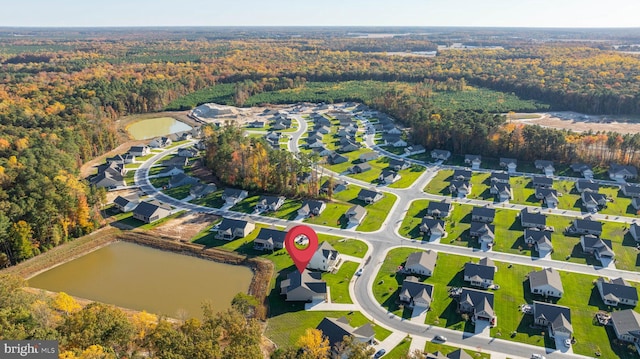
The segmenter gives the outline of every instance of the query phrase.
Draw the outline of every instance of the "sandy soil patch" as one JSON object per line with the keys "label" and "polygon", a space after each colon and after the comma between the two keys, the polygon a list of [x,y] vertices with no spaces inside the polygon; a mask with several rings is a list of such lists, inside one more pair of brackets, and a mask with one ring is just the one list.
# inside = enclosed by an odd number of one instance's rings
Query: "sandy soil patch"
{"label": "sandy soil patch", "polygon": [[153,229],[150,232],[162,235],[180,238],[182,240],[189,240],[208,226],[217,219],[217,216],[200,213],[186,213],[176,218],[172,219]]}
{"label": "sandy soil patch", "polygon": [[605,132],[632,133],[630,134],[640,133],[640,123],[634,122],[638,119],[631,118],[627,118],[616,116],[598,116],[584,115],[570,112],[562,113],[540,113],[538,118],[515,120],[514,122],[526,124],[536,124],[545,127],[561,129],[569,129],[575,132],[585,132],[590,130],[594,132]]}

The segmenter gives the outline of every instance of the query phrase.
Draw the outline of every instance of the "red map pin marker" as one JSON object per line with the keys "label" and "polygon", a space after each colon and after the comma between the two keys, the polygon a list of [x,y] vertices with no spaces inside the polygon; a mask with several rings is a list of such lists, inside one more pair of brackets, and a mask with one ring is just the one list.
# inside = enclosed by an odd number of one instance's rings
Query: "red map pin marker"
{"label": "red map pin marker", "polygon": [[300,273],[302,273],[313,256],[318,246],[318,237],[315,231],[310,227],[303,225],[297,225],[288,231],[285,237],[285,247]]}

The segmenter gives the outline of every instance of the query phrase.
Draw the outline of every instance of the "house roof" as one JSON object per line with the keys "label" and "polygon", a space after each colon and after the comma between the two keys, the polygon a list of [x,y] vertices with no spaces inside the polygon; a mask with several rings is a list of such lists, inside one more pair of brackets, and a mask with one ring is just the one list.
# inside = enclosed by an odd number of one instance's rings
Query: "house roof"
{"label": "house roof", "polygon": [[615,311],[611,313],[611,317],[610,322],[612,322],[615,329],[621,335],[628,334],[632,336],[640,339],[640,314],[632,309],[624,309],[626,310]]}
{"label": "house roof", "polygon": [[462,189],[466,189],[468,191],[470,190],[471,186],[469,181],[465,180],[454,180],[450,182],[450,189],[451,187],[454,191],[458,191]]}
{"label": "house roof", "polygon": [[337,258],[339,252],[333,248],[329,242],[325,241],[323,241],[318,247],[315,253],[320,253],[322,257],[326,258],[327,259]]}
{"label": "house roof", "polygon": [[491,180],[505,181],[509,181],[510,177],[510,176],[507,172],[495,171],[491,173]]}
{"label": "house roof", "polygon": [[360,163],[353,166],[355,170],[355,168],[356,168],[360,170],[360,172],[363,172],[371,170],[372,168],[370,164],[365,162],[366,163]]}
{"label": "house roof", "polygon": [[588,165],[583,163],[573,163],[575,164],[571,164],[570,167],[574,172],[582,172],[586,170],[591,170],[591,166]]}
{"label": "house roof", "polygon": [[113,203],[119,206],[125,207],[126,206],[130,203],[138,203],[140,199],[136,196],[117,196],[113,201]]}
{"label": "house roof", "polygon": [[255,240],[258,241],[263,241],[273,243],[278,243],[284,246],[284,243],[287,232],[285,231],[269,228],[261,228]]}
{"label": "house roof", "polygon": [[432,250],[426,250],[428,251],[423,251],[411,253],[407,258],[405,263],[405,267],[411,267],[416,265],[421,266],[428,269],[433,272],[435,268],[437,259],[437,252]]}
{"label": "house roof", "polygon": [[401,293],[412,298],[420,298],[430,303],[432,298],[433,292],[433,286],[427,283],[420,282],[417,277],[413,276],[407,276],[404,280],[401,287],[400,292]]}
{"label": "house roof", "polygon": [[475,277],[479,278],[482,280],[493,280],[495,276],[495,267],[491,266],[483,265],[470,262],[466,262],[464,266],[464,277],[474,278]]}
{"label": "house roof", "polygon": [[495,267],[495,264],[493,260],[488,257],[484,257],[479,260],[479,264],[485,266]]}
{"label": "house roof", "polygon": [[532,180],[532,183],[534,187],[537,186],[545,186],[549,187],[553,185],[553,179],[548,177],[538,176],[534,176]]}
{"label": "house roof", "polygon": [[495,238],[495,227],[493,224],[489,224],[482,222],[471,222],[470,228],[470,232],[475,233],[480,233],[483,235],[488,235],[494,238]]}
{"label": "house roof", "polygon": [[612,173],[622,175],[638,176],[637,175],[637,169],[633,166],[624,166],[613,163],[610,165],[609,172]]}
{"label": "house roof", "polygon": [[401,167],[399,168],[407,167],[411,164],[403,159],[399,159],[391,158],[389,161],[389,167]]}
{"label": "house roof", "polygon": [[583,190],[590,190],[596,192],[598,191],[600,186],[598,182],[595,182],[591,180],[581,179],[576,182],[576,186]]}
{"label": "house roof", "polygon": [[636,194],[640,193],[640,186],[631,184],[626,184],[624,189],[627,194]]}
{"label": "house roof", "polygon": [[217,190],[217,187],[213,184],[206,184],[198,183],[191,186],[190,190],[190,194],[196,196],[202,196],[215,191]]}
{"label": "house roof", "polygon": [[133,211],[133,213],[146,217],[150,217],[158,211],[164,211],[171,212],[171,207],[167,204],[154,200],[150,201],[140,202]]}
{"label": "house roof", "polygon": [[581,198],[584,203],[589,203],[596,204],[596,205],[603,201],[606,201],[607,198],[606,195],[600,193],[589,191],[585,191],[581,193]]}
{"label": "house roof", "polygon": [[[348,182],[344,181],[345,180],[334,179],[333,182],[333,190],[340,186],[348,186]],[[326,180],[321,186],[320,189],[321,191],[326,192],[329,186],[330,182],[330,180]]]}
{"label": "house roof", "polygon": [[563,306],[547,303],[537,301],[533,301],[534,320],[542,317],[546,319],[546,321],[550,322],[554,330],[564,327],[565,328],[572,332],[571,319],[571,315],[570,308]]}
{"label": "house roof", "polygon": [[384,169],[381,173],[381,177],[384,179],[388,179],[387,178],[391,179],[395,178],[398,173],[396,171],[386,168],[388,169]]}
{"label": "house roof", "polygon": [[553,161],[545,160],[538,160],[534,161],[535,168],[540,168],[553,167]]}
{"label": "house roof", "polygon": [[517,165],[517,160],[513,158],[500,158],[500,164],[505,166],[512,163]]}
{"label": "house roof", "polygon": [[545,230],[540,230],[536,228],[525,228],[524,233],[524,239],[525,241],[534,242],[538,242],[551,241],[552,232]]}
{"label": "house roof", "polygon": [[477,159],[477,160],[481,160],[481,155],[466,154],[465,157],[465,161],[473,161]]}
{"label": "house roof", "polygon": [[308,207],[309,210],[314,211],[319,211],[320,209],[324,204],[324,202],[323,201],[315,200],[305,200],[303,203],[303,204],[301,209],[305,207]]}
{"label": "house roof", "polygon": [[543,188],[537,187],[535,191],[535,193],[536,197],[540,197],[546,200],[547,201],[550,199],[555,199],[557,202],[558,196],[558,191],[552,188]]}
{"label": "house roof", "polygon": [[283,201],[286,199],[284,196],[264,196],[264,195],[259,198],[258,204],[261,204],[265,206],[269,206],[277,204],[278,202]]}
{"label": "house roof", "polygon": [[431,201],[428,205],[427,211],[430,213],[433,211],[445,212],[447,213],[451,211],[452,207],[451,203]]}
{"label": "house roof", "polygon": [[352,217],[357,219],[360,220],[365,217],[367,212],[365,208],[359,205],[354,205],[356,206],[353,206],[347,210],[346,214],[348,217]]}
{"label": "house roof", "polygon": [[573,225],[576,229],[579,229],[593,231],[602,232],[602,223],[600,222],[584,218],[586,219],[575,219]]}
{"label": "house roof", "polygon": [[524,208],[520,213],[521,219],[522,222],[531,223],[537,225],[545,226],[546,224],[546,217],[542,214],[541,213],[529,212],[528,208]]}
{"label": "house roof", "polygon": [[562,293],[564,292],[562,283],[561,278],[559,272],[552,268],[546,268],[539,271],[533,271],[529,273],[530,287],[535,288],[548,285]]}
{"label": "house roof", "polygon": [[367,323],[357,329],[351,326],[345,316],[338,319],[325,317],[316,328],[322,332],[327,338],[331,347],[335,347],[339,343],[343,341],[344,336],[351,336],[351,335],[363,338],[370,338],[375,334],[370,323]]}
{"label": "house roof", "polygon": [[170,166],[183,167],[188,163],[188,158],[183,156],[175,156],[163,162],[162,163],[162,164],[168,167]]}
{"label": "house roof", "polygon": [[381,196],[382,194],[383,193],[374,190],[362,188],[358,194],[357,198],[361,200],[364,200],[370,198],[372,199],[376,197],[377,196]]}
{"label": "house roof", "polygon": [[184,173],[184,170],[182,166],[178,166],[172,165],[173,166],[168,166],[158,173],[158,175],[162,175],[171,173],[176,171],[176,170],[182,173]]}
{"label": "house roof", "polygon": [[145,145],[143,146],[131,146],[129,150],[129,152],[142,152],[146,150],[149,150],[149,147]]}
{"label": "house roof", "polygon": [[511,194],[511,187],[509,183],[494,183],[491,188],[493,190],[499,194]]}
{"label": "house roof", "polygon": [[427,216],[426,216],[422,218],[421,227],[425,227],[432,231],[435,229],[440,229],[443,233],[444,231],[445,224],[443,220],[435,219],[431,217]]}
{"label": "house roof", "polygon": [[612,249],[612,244],[611,240],[604,239],[597,237],[593,235],[581,235],[581,241],[585,250],[592,250],[601,253],[609,252],[613,254],[614,253]]}
{"label": "house roof", "polygon": [[601,289],[601,293],[603,297],[612,296],[619,299],[627,299],[637,301],[638,299],[638,295],[637,288],[629,285],[623,278],[617,278],[610,281],[605,280],[605,279],[601,277],[597,279],[600,283]]}
{"label": "house roof", "polygon": [[195,178],[185,174],[184,172],[181,173],[179,173],[172,176],[171,177],[169,181],[169,184],[173,186],[177,184],[188,183],[195,183],[199,180]]}
{"label": "house roof", "polygon": [[286,280],[281,281],[281,288],[286,288],[284,293],[286,293],[300,287],[304,288],[309,291],[318,294],[327,294],[327,289],[326,282],[321,279],[321,272],[311,272],[305,269],[302,273],[297,270],[295,270],[289,273]]}
{"label": "house roof", "polygon": [[377,152],[365,152],[367,153],[362,153],[359,157],[359,159],[368,161],[377,159],[379,156]]}
{"label": "house roof", "polygon": [[225,198],[239,198],[247,194],[245,191],[241,189],[231,188],[225,188],[222,196]]}
{"label": "house roof", "polygon": [[459,179],[457,178],[461,177],[467,180],[470,180],[472,176],[472,171],[468,170],[460,169],[456,169],[455,171],[454,169],[453,178],[455,179]]}
{"label": "house roof", "polygon": [[477,216],[491,218],[493,219],[495,216],[495,210],[494,208],[482,207],[474,207],[472,210],[472,217]]}
{"label": "house roof", "polygon": [[248,219],[246,220],[228,218],[224,217],[221,222],[218,226],[218,230],[221,231],[232,230],[232,231],[238,228],[240,228],[244,229],[249,223],[253,223],[253,221]]}
{"label": "house roof", "polygon": [[447,355],[448,359],[472,359],[472,356],[468,354],[468,353],[461,349],[458,349],[453,352],[452,352]]}
{"label": "house roof", "polygon": [[476,313],[483,312],[487,315],[493,317],[494,315],[493,304],[494,306],[494,297],[493,293],[485,291],[468,288],[464,287],[462,290],[459,299],[461,303],[465,302],[469,304],[474,307]]}
{"label": "house roof", "polygon": [[431,151],[432,156],[433,155],[442,156],[450,156],[451,152],[447,150],[435,149]]}
{"label": "house roof", "polygon": [[639,224],[635,222],[633,223],[632,223],[629,229],[629,230],[632,234],[636,234],[634,238],[640,238],[640,225],[637,225]]}

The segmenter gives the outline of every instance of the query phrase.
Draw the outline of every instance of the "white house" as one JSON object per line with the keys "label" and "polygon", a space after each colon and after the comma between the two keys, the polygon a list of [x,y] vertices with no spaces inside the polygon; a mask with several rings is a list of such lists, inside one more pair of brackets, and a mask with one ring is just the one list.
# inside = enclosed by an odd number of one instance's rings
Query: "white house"
{"label": "white house", "polygon": [[339,252],[332,247],[327,241],[323,241],[318,247],[316,251],[306,267],[309,269],[314,270],[318,270],[327,272],[331,271],[340,263],[341,259]]}

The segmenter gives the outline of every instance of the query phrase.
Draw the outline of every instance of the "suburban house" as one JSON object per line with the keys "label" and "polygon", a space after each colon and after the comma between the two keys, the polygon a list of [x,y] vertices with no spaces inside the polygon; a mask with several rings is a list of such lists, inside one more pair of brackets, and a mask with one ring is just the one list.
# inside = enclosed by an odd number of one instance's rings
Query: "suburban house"
{"label": "suburban house", "polygon": [[409,273],[414,274],[426,276],[432,276],[436,265],[437,257],[437,252],[433,250],[429,250],[425,251],[416,252],[412,253],[408,256],[404,266],[404,270]]}
{"label": "suburban house", "polygon": [[309,132],[306,141],[308,142],[306,143],[310,143],[312,141],[322,141],[323,137],[323,134],[319,132],[315,131],[313,132]]}
{"label": "suburban house", "polygon": [[640,197],[633,197],[631,203],[631,204],[637,211],[640,210]]}
{"label": "suburban house", "polygon": [[589,191],[585,191],[581,193],[581,201],[586,210],[593,213],[598,211],[598,210],[606,205],[607,199],[606,195],[600,193]]}
{"label": "suburban house", "polygon": [[599,183],[595,182],[591,180],[583,179],[577,181],[575,185],[576,189],[579,193],[586,191],[598,192],[600,187]]}
{"label": "suburban house", "polygon": [[410,308],[418,307],[424,310],[428,310],[432,301],[433,293],[433,286],[419,281],[417,277],[413,276],[408,276],[403,281],[399,294],[399,300],[402,302],[407,303]]}
{"label": "suburban house", "polygon": [[426,150],[422,145],[418,144],[419,145],[412,145],[406,148],[405,148],[404,152],[406,156],[408,156],[425,153],[427,151]]}
{"label": "suburban house", "polygon": [[248,192],[244,190],[231,188],[225,188],[222,195],[222,199],[225,201],[226,205],[234,205],[247,198],[248,194]]}
{"label": "suburban house", "polygon": [[190,160],[186,157],[182,156],[175,156],[171,158],[162,162],[162,165],[169,167],[173,166],[182,168],[188,165],[189,161]]}
{"label": "suburban house", "polygon": [[327,148],[323,146],[319,147],[316,147],[312,149],[313,152],[318,154],[318,155],[323,157],[326,156],[331,155],[333,152]]}
{"label": "suburban house", "polygon": [[395,147],[397,148],[401,147],[405,147],[408,145],[406,141],[402,139],[400,135],[389,134],[385,134],[382,136],[383,142],[384,140],[385,145]]}
{"label": "suburban house", "polygon": [[581,235],[580,242],[583,252],[593,254],[596,259],[600,260],[603,266],[607,266],[614,258],[615,254],[612,249],[612,244],[611,240],[602,239],[593,235]]}
{"label": "suburban house", "polygon": [[348,182],[347,182],[343,180],[327,180],[321,185],[320,189],[320,192],[326,194],[328,193],[329,186],[331,185],[333,186],[332,191],[332,193],[338,193],[347,189],[348,187]]}
{"label": "suburban house", "polygon": [[534,176],[532,179],[532,186],[535,188],[552,188],[553,184],[553,179],[551,178],[540,176]]}
{"label": "suburban house", "polygon": [[402,134],[402,130],[396,126],[394,126],[388,130],[387,129],[387,133],[391,134],[395,134],[398,135]]}
{"label": "suburban house", "polygon": [[611,323],[617,338],[622,341],[636,344],[640,343],[640,314],[632,309],[624,309],[626,310],[612,311],[609,323]]}
{"label": "suburban house", "polygon": [[504,202],[508,201],[513,198],[512,190],[510,184],[500,183],[493,183],[490,188],[490,194],[495,195],[498,202]]}
{"label": "suburban house", "polygon": [[373,344],[375,335],[372,325],[368,322],[357,328],[351,326],[347,318],[343,316],[343,317],[337,319],[325,317],[315,329],[322,331],[322,336],[327,338],[331,351],[330,357],[340,357],[338,351],[345,336],[351,336],[355,342]]}
{"label": "suburban house", "polygon": [[123,165],[120,165],[113,163],[101,166],[98,167],[98,172],[95,176],[91,178],[90,183],[97,187],[109,189],[114,189],[118,187],[126,186],[124,176],[127,172]]}
{"label": "suburban house", "polygon": [[581,173],[581,174],[585,179],[589,179],[593,178],[593,172],[592,167],[588,165],[583,163],[574,163],[576,164],[571,164],[570,167],[574,173]]}
{"label": "suburban house", "polygon": [[280,285],[281,291],[281,295],[286,295],[286,301],[297,301],[308,302],[322,300],[326,300],[327,292],[326,282],[321,279],[321,272],[310,272],[307,270],[300,272],[296,269],[288,274],[287,279],[283,280]]}
{"label": "suburban house", "polygon": [[245,237],[252,232],[255,228],[255,223],[250,220],[245,220],[233,219],[224,217],[221,222],[217,226],[217,231],[216,238],[229,241],[237,238],[241,238]]}
{"label": "suburban house", "polygon": [[452,204],[447,202],[438,202],[432,201],[428,203],[427,211],[427,215],[428,215],[434,218],[444,218],[448,217],[451,213],[453,209]]}
{"label": "suburban house", "polygon": [[464,198],[470,194],[471,192],[471,188],[472,186],[470,182],[465,180],[455,180],[451,181],[449,186],[449,190],[452,195],[456,195],[459,198]]}
{"label": "suburban house", "polygon": [[630,285],[622,278],[618,278],[610,280],[600,277],[596,281],[596,285],[601,297],[601,298],[606,305],[617,306],[620,304],[627,305],[634,307],[638,304],[638,295],[637,288]]}
{"label": "suburban house", "polygon": [[553,176],[555,169],[553,165],[553,161],[543,160],[538,160],[534,161],[535,168],[542,170],[546,177],[547,176]]}
{"label": "suburban house", "polygon": [[445,161],[449,159],[451,155],[451,152],[447,150],[446,150],[435,149],[431,151],[431,155],[432,159],[436,160],[440,160]]}
{"label": "suburban house", "polygon": [[460,169],[456,169],[453,174],[452,176],[453,180],[459,180],[470,181],[472,176],[472,171],[468,170]]}
{"label": "suburban house", "polygon": [[170,138],[166,137],[158,137],[160,138],[156,138],[151,141],[150,142],[148,146],[152,148],[163,148],[171,145],[173,142]]}
{"label": "suburban house", "polygon": [[261,211],[277,211],[284,203],[287,197],[281,196],[261,196],[258,201],[256,205],[256,210]]}
{"label": "suburban house", "polygon": [[472,169],[476,170],[480,168],[481,161],[481,157],[480,155],[476,155],[466,154],[464,160],[465,164],[470,164]]}
{"label": "suburban house", "polygon": [[288,232],[271,228],[261,228],[259,232],[254,241],[254,249],[259,250],[270,250],[283,249],[285,246],[285,238],[287,233]]}
{"label": "suburban house", "polygon": [[213,184],[203,184],[199,183],[192,186],[191,185],[189,192],[191,196],[195,199],[201,198],[207,195],[216,191],[217,187]]}
{"label": "suburban house", "polygon": [[371,170],[372,168],[370,164],[365,162],[363,163],[359,163],[349,168],[349,172],[356,174],[366,172]]}
{"label": "suburban house", "polygon": [[625,184],[622,188],[622,192],[623,192],[625,196],[630,197],[637,198],[635,197],[640,197],[640,186],[632,184]]}
{"label": "suburban house", "polygon": [[396,182],[402,177],[395,171],[387,168],[382,171],[378,178],[378,180],[382,183],[387,184],[391,184]]}
{"label": "suburban house", "polygon": [[637,169],[633,166],[624,166],[612,163],[609,168],[609,176],[611,180],[618,181],[622,181],[636,178],[638,174]]}
{"label": "suburban house", "polygon": [[134,156],[140,157],[145,156],[151,153],[151,148],[148,146],[133,146],[129,149],[128,153]]}
{"label": "suburban house", "polygon": [[629,228],[629,231],[634,240],[638,242],[639,240],[640,242],[640,225],[637,225],[639,224],[635,222],[631,224]]}
{"label": "suburban house", "polygon": [[319,245],[311,259],[307,265],[307,269],[318,270],[328,272],[332,271],[336,266],[340,263],[341,259],[339,252],[332,247],[326,240]]}
{"label": "suburban house", "polygon": [[331,165],[333,165],[348,162],[349,160],[348,158],[344,156],[334,152],[327,156],[327,162]]}
{"label": "suburban house", "polygon": [[424,216],[419,227],[420,232],[427,236],[434,237],[443,238],[447,236],[447,233],[445,229],[445,224],[443,220],[437,219],[428,216]]}
{"label": "suburban house", "polygon": [[545,297],[549,297],[562,298],[564,291],[560,275],[558,271],[552,268],[546,268],[539,271],[533,271],[529,273],[529,280],[530,290],[532,294],[541,295]]}
{"label": "suburban house", "polygon": [[382,199],[384,195],[383,194],[382,192],[379,192],[375,190],[370,189],[366,189],[362,188],[358,194],[357,199],[362,201],[366,203],[367,204],[371,204],[376,202]]}
{"label": "suburban house", "polygon": [[150,201],[140,202],[133,211],[133,218],[137,219],[146,223],[151,223],[168,216],[171,214],[171,207],[167,204],[154,200]]}
{"label": "suburban house", "polygon": [[247,125],[247,127],[252,128],[263,128],[265,127],[265,123],[264,121],[260,121],[256,120],[257,121],[249,122]]}
{"label": "suburban house", "polygon": [[331,132],[331,128],[327,126],[323,125],[318,125],[320,126],[315,126],[315,130],[319,133],[325,135],[323,134],[328,134]]}
{"label": "suburban house", "polygon": [[169,188],[173,188],[187,185],[191,185],[199,183],[199,181],[197,178],[189,176],[184,173],[180,173],[173,176],[169,179],[168,186]]}
{"label": "suburban house", "polygon": [[558,339],[568,339],[572,337],[573,330],[571,322],[571,317],[570,308],[553,304],[536,301],[534,301],[532,306],[534,319],[535,324],[543,327],[547,327],[550,337]]}
{"label": "suburban house", "polygon": [[528,208],[523,208],[520,213],[520,220],[522,227],[527,228],[533,228],[546,229],[546,218],[543,214],[534,212],[530,212]]}
{"label": "suburban house", "polygon": [[313,149],[314,148],[319,148],[324,147],[324,143],[320,140],[316,138],[307,138],[307,148]]}
{"label": "suburban house", "polygon": [[596,236],[600,236],[602,233],[602,222],[593,221],[588,217],[584,219],[575,219],[572,224],[567,230],[568,233],[573,234],[586,235],[588,234]]}
{"label": "suburban house", "polygon": [[324,210],[326,206],[325,202],[316,200],[305,200],[302,205],[302,206],[298,211],[298,215],[306,217],[313,215],[314,216],[320,215]]}
{"label": "suburban house", "polygon": [[179,166],[168,166],[163,169],[163,170],[156,174],[156,177],[171,177],[175,176],[179,174],[184,174],[184,170],[183,167]]}
{"label": "suburban house", "polygon": [[494,279],[497,268],[491,259],[484,257],[486,258],[482,258],[478,264],[470,262],[465,263],[463,275],[464,281],[469,282],[473,286],[487,288],[494,284]]}
{"label": "suburban house", "polygon": [[493,223],[495,216],[495,210],[494,208],[482,207],[474,207],[471,214],[472,216],[471,220],[475,222]]}
{"label": "suburban house", "polygon": [[[449,359],[473,359],[471,355],[466,352],[462,349],[458,349],[454,351],[447,354],[446,358]],[[426,359],[429,359],[428,355]]]}
{"label": "suburban house", "polygon": [[491,173],[490,180],[491,184],[503,183],[504,184],[509,184],[510,180],[510,176],[509,173],[501,171],[494,171]]}
{"label": "suburban house", "polygon": [[357,150],[360,148],[358,144],[354,142],[349,141],[348,143],[344,143],[338,150],[339,152],[344,153],[352,152]]}
{"label": "suburban house", "polygon": [[376,160],[379,156],[377,152],[365,152],[367,153],[362,153],[359,157],[359,161],[362,162],[367,162],[371,161]]}
{"label": "suburban house", "polygon": [[184,156],[182,157],[192,158],[198,155],[198,151],[194,148],[193,147],[189,148],[180,148],[178,151],[178,156]]}
{"label": "suburban house", "polygon": [[350,225],[357,225],[361,224],[363,220],[367,213],[366,209],[363,207],[359,205],[354,205],[344,214],[347,218]]}
{"label": "suburban house", "polygon": [[543,257],[550,253],[553,249],[551,238],[552,232],[545,230],[541,230],[537,228],[526,228],[524,231],[524,239],[525,243],[534,246],[534,249],[539,252],[539,257]]}
{"label": "suburban house", "polygon": [[470,233],[471,237],[477,238],[478,242],[482,245],[483,244],[488,246],[492,246],[495,240],[495,227],[493,224],[489,224],[482,222],[471,222]]}
{"label": "suburban house", "polygon": [[121,212],[125,213],[133,211],[140,202],[138,196],[117,196],[113,202],[115,207]]}
{"label": "suburban house", "polygon": [[411,166],[410,162],[406,161],[407,160],[391,158],[388,163],[388,167],[394,169],[392,170],[398,171],[409,168]]}
{"label": "suburban house", "polygon": [[512,158],[500,158],[500,166],[506,168],[508,173],[515,173],[517,168],[517,160]]}
{"label": "suburban house", "polygon": [[493,305],[494,305],[494,297],[493,293],[481,290],[467,288],[463,288],[458,299],[458,308],[459,312],[469,314],[473,322],[477,324],[480,321],[488,322],[491,327],[495,326],[497,317],[496,317]]}
{"label": "suburban house", "polygon": [[559,202],[557,190],[550,188],[541,188],[539,187],[535,189],[535,197],[538,199],[543,201],[545,205],[549,208],[556,208]]}

